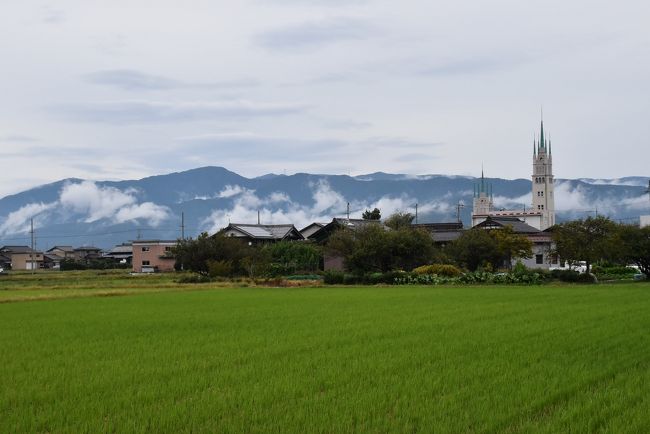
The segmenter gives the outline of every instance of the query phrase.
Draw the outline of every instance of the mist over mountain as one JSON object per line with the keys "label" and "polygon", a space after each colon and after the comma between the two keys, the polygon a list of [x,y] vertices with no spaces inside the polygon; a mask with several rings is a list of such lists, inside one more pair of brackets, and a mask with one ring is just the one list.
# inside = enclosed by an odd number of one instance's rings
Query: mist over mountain
{"label": "mist over mountain", "polygon": [[[464,176],[391,174],[380,172],[357,176],[298,173],[293,175],[269,174],[255,178],[246,178],[221,167],[203,167],[187,171],[149,177],[137,180],[95,182],[72,178],[41,186],[0,199],[0,245],[30,244],[30,218],[34,220],[36,241],[38,249],[46,249],[55,245],[93,245],[104,248],[139,238],[175,239],[181,236],[181,213],[185,218],[185,236],[194,236],[203,231],[213,233],[231,222],[256,224],[259,212],[261,222],[269,224],[292,223],[299,229],[314,221],[325,222],[336,216],[344,216],[349,202],[351,217],[359,217],[364,210],[378,207],[385,217],[396,211],[414,212],[418,203],[418,222],[455,221],[458,203],[463,204],[460,214],[465,226],[469,225],[474,187],[478,179]],[[628,222],[638,221],[639,214],[650,214],[650,201],[646,192],[649,177],[626,177],[618,179],[557,179],[555,183],[555,197],[557,221],[597,214]],[[495,207],[509,209],[530,207],[531,199],[531,180],[490,178],[486,181],[492,184]]]}

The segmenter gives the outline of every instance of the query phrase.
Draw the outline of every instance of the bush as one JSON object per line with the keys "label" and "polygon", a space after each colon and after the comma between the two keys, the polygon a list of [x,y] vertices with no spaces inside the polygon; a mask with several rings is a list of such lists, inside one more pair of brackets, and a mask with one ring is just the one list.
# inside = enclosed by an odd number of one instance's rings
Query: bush
{"label": "bush", "polygon": [[233,271],[233,262],[230,260],[207,260],[208,269],[208,273],[210,277],[227,277],[232,275]]}
{"label": "bush", "polygon": [[445,277],[456,277],[461,275],[462,273],[460,269],[452,265],[444,264],[433,264],[414,268],[413,273],[420,275],[427,274],[440,276]]}
{"label": "bush", "polygon": [[326,284],[330,284],[335,285],[344,283],[344,273],[339,271],[329,270],[330,271],[325,271],[323,274],[324,283]]}
{"label": "bush", "polygon": [[583,274],[579,274],[577,281],[579,283],[586,283],[591,284],[598,283],[598,280],[594,274],[588,273],[581,273]]}
{"label": "bush", "polygon": [[212,281],[213,280],[209,277],[204,275],[198,274],[188,274],[190,275],[185,275],[176,280],[177,283],[183,283],[192,284],[207,283]]}
{"label": "bush", "polygon": [[559,280],[563,282],[574,283],[578,281],[580,274],[579,272],[572,270],[563,270],[555,269],[550,272],[551,278]]}

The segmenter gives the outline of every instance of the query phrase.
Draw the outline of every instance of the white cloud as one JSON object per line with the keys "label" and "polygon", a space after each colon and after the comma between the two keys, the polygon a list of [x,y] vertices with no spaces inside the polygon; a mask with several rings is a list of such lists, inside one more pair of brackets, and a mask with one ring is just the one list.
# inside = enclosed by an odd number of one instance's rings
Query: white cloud
{"label": "white cloud", "polygon": [[222,198],[227,198],[235,196],[240,194],[247,190],[246,189],[238,185],[226,185],[222,191],[217,194],[217,197]]}
{"label": "white cloud", "polygon": [[34,218],[35,227],[39,227],[43,217],[43,213],[53,209],[56,205],[55,201],[54,203],[34,203],[28,204],[11,213],[6,217],[4,222],[0,226],[0,234],[24,233],[29,231],[31,226],[30,219]]}
{"label": "white cloud", "polygon": [[104,219],[109,219],[117,223],[136,220],[145,220],[154,227],[171,215],[167,207],[157,205],[151,202],[139,203],[134,188],[123,191],[113,187],[102,187],[90,181],[85,181],[80,183],[73,183],[65,185],[60,194],[59,202],[63,208],[84,216],[84,222],[89,223]]}
{"label": "white cloud", "polygon": [[[264,198],[258,197],[254,191],[247,190],[235,198],[232,208],[215,210],[202,223],[204,230],[210,233],[214,233],[226,226],[229,222],[238,223],[250,223],[257,222],[258,212],[262,223],[269,224],[293,224],[299,229],[313,222],[326,222],[335,217],[340,217],[345,215],[348,203],[342,194],[332,189],[330,185],[323,179],[309,185],[312,190],[313,205],[304,205],[295,203],[284,193],[273,193]],[[359,201],[350,201],[350,211],[352,216],[359,217],[367,209],[379,208],[385,218],[398,211],[413,213],[415,204],[418,200],[405,195],[396,197],[384,196],[373,202]],[[453,209],[453,205],[443,201],[419,203],[419,213],[450,213]]]}

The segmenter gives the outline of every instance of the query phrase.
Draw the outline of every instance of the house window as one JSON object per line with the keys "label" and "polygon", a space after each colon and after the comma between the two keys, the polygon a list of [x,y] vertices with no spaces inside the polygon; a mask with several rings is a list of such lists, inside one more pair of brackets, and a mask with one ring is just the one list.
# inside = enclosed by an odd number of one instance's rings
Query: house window
{"label": "house window", "polygon": [[165,248],[165,252],[170,252],[172,250],[171,246],[166,246]]}
{"label": "house window", "polygon": [[537,254],[536,257],[536,264],[543,264],[543,255],[541,254]]}
{"label": "house window", "polygon": [[539,192],[541,197],[545,196],[544,195],[544,193],[545,192],[541,191]]}
{"label": "house window", "polygon": [[150,251],[150,247],[142,247],[142,252],[146,252]]}
{"label": "house window", "polygon": [[148,266],[150,265],[150,261],[148,260],[143,260],[142,262],[142,266]]}

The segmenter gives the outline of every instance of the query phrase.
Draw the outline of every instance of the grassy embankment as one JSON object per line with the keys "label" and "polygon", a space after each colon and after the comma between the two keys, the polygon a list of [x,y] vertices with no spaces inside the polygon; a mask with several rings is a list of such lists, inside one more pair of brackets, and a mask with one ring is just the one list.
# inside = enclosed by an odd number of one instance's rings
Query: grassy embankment
{"label": "grassy embankment", "polygon": [[650,284],[511,287],[368,287],[279,289],[255,288],[164,293],[102,298],[92,297],[0,304],[0,367],[0,432],[433,432],[643,432],[650,424]]}

